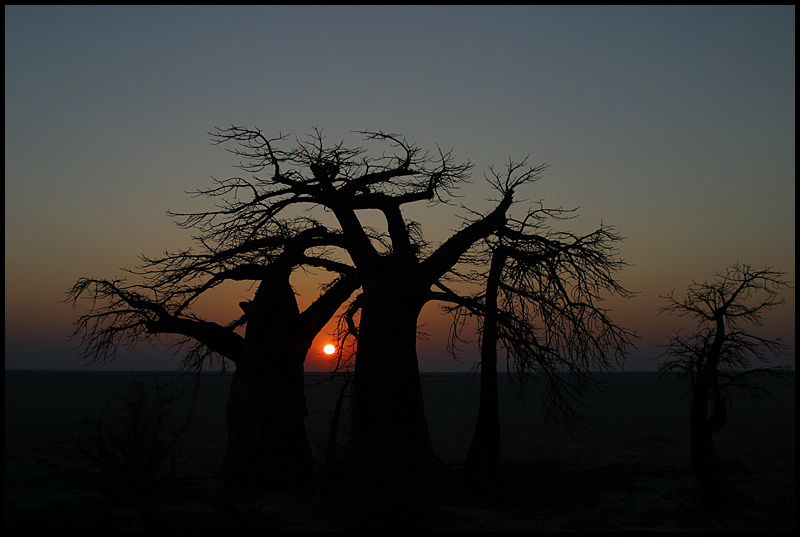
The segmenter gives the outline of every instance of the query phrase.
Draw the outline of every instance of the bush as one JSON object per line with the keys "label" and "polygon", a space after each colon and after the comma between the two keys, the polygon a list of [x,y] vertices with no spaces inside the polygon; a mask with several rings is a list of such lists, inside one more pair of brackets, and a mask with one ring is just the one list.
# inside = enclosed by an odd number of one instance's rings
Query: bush
{"label": "bush", "polygon": [[185,410],[179,418],[173,417],[173,408],[183,397],[183,385],[176,382],[164,384],[155,377],[133,377],[133,383],[126,397],[115,396],[108,400],[96,419],[84,418],[79,441],[81,449],[102,476],[108,479],[125,496],[140,499],[149,498],[159,491],[176,485],[180,480],[180,469],[189,457],[181,448],[179,439],[193,418],[191,409]]}

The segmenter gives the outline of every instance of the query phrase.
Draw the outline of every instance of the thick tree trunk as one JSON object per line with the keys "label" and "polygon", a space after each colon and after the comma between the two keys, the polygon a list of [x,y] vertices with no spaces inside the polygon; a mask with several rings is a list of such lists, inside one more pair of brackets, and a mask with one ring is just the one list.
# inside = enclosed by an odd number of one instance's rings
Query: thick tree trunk
{"label": "thick tree trunk", "polygon": [[[302,358],[306,353],[291,359],[300,363],[300,374],[277,373],[265,363],[254,363],[237,367],[229,395],[227,409],[228,440],[223,469],[226,484],[233,489],[252,492],[268,490],[285,491],[298,491],[304,488],[313,471],[313,458],[304,422],[307,413],[303,390]],[[279,389],[269,386],[279,383],[282,378],[286,383]],[[281,359],[290,358],[284,354]]]}
{"label": "thick tree trunk", "polygon": [[472,475],[490,474],[496,469],[499,461],[500,441],[499,408],[497,381],[497,347],[498,341],[497,318],[497,298],[501,274],[506,257],[502,252],[498,251],[493,255],[486,287],[485,312],[481,342],[481,372],[479,410],[474,433],[465,464],[464,470]]}
{"label": "thick tree trunk", "polygon": [[[713,433],[720,429],[726,420],[727,414],[723,401],[714,390],[714,380],[709,378],[705,374],[701,374],[694,386],[691,403],[690,416],[690,438],[693,473],[701,496],[706,505],[713,508],[722,508],[730,505],[732,490],[723,472],[718,455],[713,443]],[[713,406],[709,414],[709,400]]]}
{"label": "thick tree trunk", "polygon": [[495,354],[493,363],[487,362],[482,357],[481,368],[479,411],[473,436],[465,463],[464,471],[475,476],[492,474],[498,467],[500,448],[500,431],[498,401],[496,358]]}
{"label": "thick tree trunk", "polygon": [[354,471],[380,479],[393,475],[403,477],[430,474],[438,462],[434,454],[424,411],[423,397],[416,352],[417,319],[424,302],[424,291],[417,284],[412,271],[385,271],[363,284],[362,309],[352,395],[352,426],[350,458]]}
{"label": "thick tree trunk", "polygon": [[726,329],[723,315],[718,315],[715,320],[716,328],[712,342],[698,370],[693,389],[690,413],[690,436],[693,470],[701,497],[707,506],[714,509],[729,508],[733,502],[733,490],[722,470],[719,458],[713,444],[712,435],[723,427],[727,420],[728,414],[723,395],[720,391],[719,385],[718,372]]}
{"label": "thick tree trunk", "polygon": [[719,461],[713,445],[712,434],[707,422],[708,387],[705,381],[698,381],[695,386],[691,402],[690,417],[690,434],[692,465],[696,481],[701,494],[705,497],[709,492],[713,492],[717,478]]}
{"label": "thick tree trunk", "polygon": [[251,492],[259,488],[266,479],[264,470],[267,448],[266,439],[270,431],[268,404],[265,391],[258,383],[264,376],[265,364],[254,358],[247,359],[243,357],[238,360],[231,385],[226,409],[227,415],[227,443],[225,457],[223,464],[223,475],[226,485],[235,490]]}
{"label": "thick tree trunk", "polygon": [[226,483],[237,490],[291,490],[300,488],[313,471],[312,454],[304,423],[307,414],[304,395],[303,363],[312,341],[304,334],[293,292],[287,281],[284,287],[272,281],[260,287],[250,307],[244,353],[237,363],[227,403],[228,441],[223,470]]}

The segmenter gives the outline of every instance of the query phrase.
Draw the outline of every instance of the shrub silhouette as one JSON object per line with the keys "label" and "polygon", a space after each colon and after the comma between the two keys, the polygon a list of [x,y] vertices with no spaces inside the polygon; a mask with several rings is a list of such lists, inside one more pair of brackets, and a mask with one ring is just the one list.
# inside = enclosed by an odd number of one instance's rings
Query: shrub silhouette
{"label": "shrub silhouette", "polygon": [[174,407],[184,395],[184,387],[176,382],[163,383],[154,377],[133,377],[133,382],[127,396],[114,396],[107,401],[103,409],[95,419],[84,418],[79,440],[81,450],[88,458],[102,478],[108,479],[109,485],[126,498],[147,499],[164,490],[172,488],[180,482],[182,468],[189,456],[182,448],[179,439],[192,419],[192,409],[185,410],[182,415],[176,415]]}

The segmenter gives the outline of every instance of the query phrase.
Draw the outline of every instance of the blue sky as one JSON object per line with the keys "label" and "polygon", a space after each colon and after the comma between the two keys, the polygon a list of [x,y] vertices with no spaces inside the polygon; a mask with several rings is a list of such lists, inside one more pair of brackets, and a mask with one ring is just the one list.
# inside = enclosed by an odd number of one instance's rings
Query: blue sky
{"label": "blue sky", "polygon": [[[483,172],[514,157],[551,166],[527,196],[554,206],[580,207],[580,218],[569,224],[576,231],[590,230],[605,222],[627,237],[620,254],[633,265],[620,276],[624,285],[640,293],[635,299],[611,304],[619,321],[642,335],[641,350],[629,359],[627,369],[653,369],[656,350],[678,321],[656,314],[660,294],[683,289],[737,261],[782,269],[795,280],[795,6],[675,7],[388,7],[384,6],[206,7],[5,7],[6,368],[83,368],[66,339],[77,312],[58,301],[79,276],[114,277],[137,262],[137,255],[188,246],[189,236],[164,215],[167,210],[199,210],[208,206],[184,193],[232,173],[230,154],[209,144],[208,130],[233,124],[257,126],[267,132],[302,136],[318,126],[332,139],[361,144],[355,130],[378,129],[402,134],[424,148],[452,148],[455,158],[475,163],[474,183],[462,190],[464,204],[480,209],[487,206]],[[111,367],[173,369],[177,364],[161,350],[142,347],[124,355]],[[771,314],[766,330],[783,337],[794,348],[794,289],[786,292],[787,305]],[[431,240],[442,240],[459,221],[425,207],[413,209]],[[423,370],[467,370],[472,358],[459,365],[441,357],[441,341],[435,338],[419,347]],[[441,331],[432,307],[428,326]]]}

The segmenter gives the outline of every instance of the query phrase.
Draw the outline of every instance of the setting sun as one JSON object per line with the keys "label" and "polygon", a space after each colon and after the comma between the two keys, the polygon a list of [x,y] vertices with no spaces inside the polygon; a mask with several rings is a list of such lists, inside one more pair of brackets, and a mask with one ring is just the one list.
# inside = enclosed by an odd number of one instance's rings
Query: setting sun
{"label": "setting sun", "polygon": [[328,344],[323,347],[323,352],[328,355],[332,355],[336,352],[336,348],[333,344]]}

